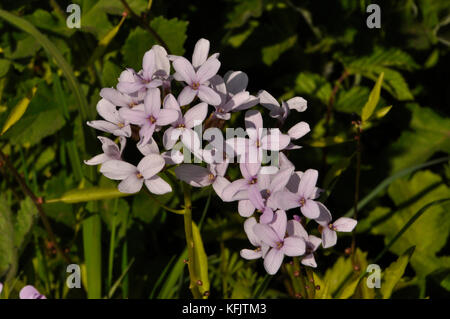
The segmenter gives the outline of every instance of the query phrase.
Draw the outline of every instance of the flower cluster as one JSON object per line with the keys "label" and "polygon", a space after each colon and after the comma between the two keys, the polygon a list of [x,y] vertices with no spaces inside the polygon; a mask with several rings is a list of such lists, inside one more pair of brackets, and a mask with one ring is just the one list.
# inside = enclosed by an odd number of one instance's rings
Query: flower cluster
{"label": "flower cluster", "polygon": [[[229,71],[223,77],[217,74],[220,68],[219,53],[209,55],[209,41],[201,38],[195,46],[191,61],[181,56],[168,55],[163,47],[155,45],[143,57],[142,70],[127,69],[121,73],[116,88],[105,88],[101,90],[97,110],[103,120],[90,121],[87,125],[116,136],[119,144],[107,137],[99,137],[104,152],[85,162],[89,165],[101,165],[100,172],[108,178],[121,181],[118,187],[121,192],[136,193],[145,185],[152,194],[164,194],[172,191],[172,186],[157,174],[174,166],[175,177],[195,187],[205,187],[211,185],[219,197],[225,202],[238,201],[238,213],[247,219],[244,223],[244,229],[254,249],[242,249],[241,256],[246,259],[263,258],[266,271],[270,274],[276,274],[286,256],[294,257],[302,256],[302,264],[315,267],[314,251],[321,245],[325,248],[335,245],[337,237],[336,232],[351,232],[356,225],[356,221],[349,218],[340,218],[333,222],[329,210],[317,200],[321,192],[316,186],[318,175],[317,170],[296,171],[294,165],[283,152],[301,148],[293,142],[310,132],[309,124],[302,121],[283,132],[282,128],[291,111],[302,112],[307,108],[307,101],[299,96],[280,103],[264,89],[252,96],[247,90],[248,76],[242,71]],[[245,111],[245,129],[235,130],[232,137],[227,133],[224,139],[223,132],[234,112]],[[135,141],[137,149],[142,153],[142,158],[136,165],[121,158],[128,139]],[[319,226],[321,238],[308,234],[304,228],[306,220],[314,220]],[[226,174],[228,167],[234,163],[238,163],[242,177],[231,182]],[[266,130],[258,104],[269,111],[269,115],[277,125]],[[295,215],[288,221],[286,211],[296,209],[304,218]],[[190,163],[191,154],[194,158],[194,164]],[[209,143],[202,147],[203,139]]]}

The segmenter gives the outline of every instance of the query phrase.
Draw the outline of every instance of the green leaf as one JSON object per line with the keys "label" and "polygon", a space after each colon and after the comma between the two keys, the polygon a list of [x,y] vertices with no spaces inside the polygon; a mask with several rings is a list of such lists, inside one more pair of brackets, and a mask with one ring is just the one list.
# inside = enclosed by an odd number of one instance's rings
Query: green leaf
{"label": "green leaf", "polygon": [[[203,244],[200,232],[196,224],[192,221],[192,227],[194,246],[194,269],[196,277],[202,282],[202,285],[199,285],[198,288],[201,294],[204,295],[204,293],[210,291],[210,284],[208,274],[208,261],[206,253]],[[207,298],[206,296],[203,298]]]}
{"label": "green leaf", "polygon": [[30,198],[27,197],[26,199],[20,202],[20,208],[15,219],[14,228],[14,238],[15,246],[21,251],[23,248],[27,238],[28,233],[30,232],[38,216],[37,208],[36,207]]}
{"label": "green leaf", "polygon": [[[372,225],[369,230],[376,235],[384,235],[386,244],[395,238],[396,240],[389,250],[399,255],[412,246],[416,247],[415,253],[411,259],[411,264],[418,276],[423,278],[435,270],[444,267],[450,267],[450,256],[435,256],[445,246],[450,232],[450,221],[447,214],[450,209],[450,202],[445,202],[428,207],[423,205],[442,199],[450,197],[450,189],[444,184],[439,176],[429,171],[419,171],[410,180],[400,179],[393,182],[387,192],[398,208],[392,213],[388,210],[375,210],[370,213],[368,219]],[[418,211],[422,214],[412,224],[408,224]],[[399,233],[405,225],[410,226],[403,233]],[[428,208],[425,214],[423,211],[424,206]]]}
{"label": "green leaf", "polygon": [[252,17],[258,18],[262,14],[263,10],[263,0],[236,0],[233,6],[234,10],[227,15],[228,21],[224,27],[230,29],[234,28],[238,28],[242,26]]}
{"label": "green leaf", "polygon": [[132,68],[136,70],[142,69],[142,60],[144,55],[146,51],[150,50],[153,45],[157,44],[157,40],[150,36],[148,32],[140,28],[136,28],[135,30],[131,31],[123,46],[121,51],[123,55],[124,61]]}
{"label": "green leaf", "polygon": [[88,202],[90,201],[110,199],[127,196],[129,196],[132,194],[122,193],[115,187],[113,188],[111,187],[107,188],[103,187],[88,187],[90,188],[76,189],[65,192],[60,198],[50,199],[46,200],[46,203],[58,203],[56,202],[71,203]]}
{"label": "green leaf", "polygon": [[36,91],[36,87],[34,87],[31,92],[29,96],[25,97],[21,100],[19,102],[11,111],[4,125],[0,134],[1,135],[2,135],[12,126],[21,119],[24,114],[26,111]]}
{"label": "green leaf", "polygon": [[364,122],[368,120],[370,118],[374,111],[378,103],[380,96],[381,86],[383,81],[384,73],[382,72],[379,76],[374,87],[373,88],[369,96],[369,98],[367,102],[364,106],[362,110],[362,121]]}
{"label": "green leaf", "polygon": [[6,59],[0,59],[0,78],[5,76],[7,73],[10,67],[11,63],[12,62]]}
{"label": "green leaf", "polygon": [[391,159],[392,171],[395,172],[403,168],[426,161],[429,158],[435,153],[439,151],[450,153],[450,119],[440,116],[430,108],[421,107],[417,104],[408,104],[407,107],[412,113],[412,118],[410,124],[410,128],[414,131],[404,131],[400,137],[390,148],[391,154],[399,154]]}
{"label": "green leaf", "polygon": [[170,299],[175,297],[178,288],[177,285],[181,277],[186,266],[185,261],[188,256],[187,248],[185,248],[173,266],[171,272],[167,277],[158,295],[158,299]]}
{"label": "green leaf", "polygon": [[323,77],[319,74],[306,72],[302,72],[297,76],[296,81],[295,91],[300,94],[310,95],[315,97],[320,100],[323,104],[328,105],[332,90],[331,84]]}
{"label": "green leaf", "polygon": [[[24,98],[18,105],[17,111],[11,119],[11,123],[18,119],[17,123],[6,132],[5,137],[10,139],[10,143],[15,144],[30,146],[37,144],[44,138],[55,133],[65,125],[65,120],[57,103],[53,103],[55,98],[52,92],[45,83],[41,83],[37,89],[37,93],[31,101],[26,109],[26,113],[24,114],[28,101],[29,98]],[[52,119],[52,125],[48,125],[48,119]]]}
{"label": "green leaf", "polygon": [[297,35],[294,35],[287,38],[281,42],[276,44],[265,47],[262,48],[262,59],[265,64],[269,66],[271,66],[274,62],[278,60],[282,53],[283,53],[294,46],[297,41]]}
{"label": "green leaf", "polygon": [[186,32],[189,22],[176,19],[178,18],[167,19],[161,16],[153,19],[150,24],[155,31],[164,41],[167,45],[169,49],[171,54],[179,55],[183,55],[185,51],[184,48],[184,43],[187,38]]}
{"label": "green leaf", "polygon": [[9,271],[15,272],[15,267],[17,267],[17,250],[14,244],[14,230],[11,210],[5,197],[2,195],[0,198],[0,277],[3,277]]}
{"label": "green leaf", "polygon": [[412,247],[406,251],[394,262],[383,272],[381,285],[380,292],[383,299],[389,299],[391,295],[395,288],[395,287],[402,277],[408,264],[410,259],[414,252],[415,247]]}
{"label": "green leaf", "polygon": [[74,94],[78,103],[83,120],[88,120],[88,115],[94,115],[95,110],[89,112],[87,101],[70,65],[69,65],[55,45],[44,35],[30,23],[26,20],[19,17],[4,10],[0,10],[0,18],[4,19],[18,28],[31,35],[40,43],[50,56],[54,58],[57,64],[62,70],[68,81],[69,87]]}

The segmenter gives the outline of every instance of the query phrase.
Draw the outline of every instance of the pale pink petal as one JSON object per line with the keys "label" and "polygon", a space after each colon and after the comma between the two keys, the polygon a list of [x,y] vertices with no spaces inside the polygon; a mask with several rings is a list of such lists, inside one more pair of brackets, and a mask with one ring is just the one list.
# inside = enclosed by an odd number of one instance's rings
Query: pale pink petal
{"label": "pale pink petal", "polygon": [[309,235],[307,240],[312,247],[312,250],[315,251],[319,247],[322,242],[323,241],[319,238],[313,235]]}
{"label": "pale pink petal", "polygon": [[188,128],[192,128],[197,125],[201,124],[205,119],[207,115],[208,109],[208,105],[205,103],[199,103],[193,107],[188,110],[184,115],[184,122],[186,127]]}
{"label": "pale pink petal", "polygon": [[313,169],[309,169],[305,171],[300,180],[299,191],[302,196],[306,199],[312,197],[315,191],[315,189],[318,177],[318,171]]}
{"label": "pale pink petal", "polygon": [[268,150],[274,151],[283,150],[290,142],[290,138],[288,135],[280,133],[279,129],[270,129],[270,134],[266,135],[261,138],[261,148]]}
{"label": "pale pink petal", "polygon": [[133,174],[137,174],[138,171],[136,167],[133,165],[124,161],[116,160],[111,160],[106,162],[101,166],[100,171],[102,174],[108,178],[115,180],[122,180]]}
{"label": "pale pink petal", "polygon": [[301,206],[300,205],[300,199],[298,195],[294,193],[287,191],[281,191],[276,193],[276,194],[278,194],[273,196],[277,196],[278,202],[278,206],[285,210],[287,210]]}
{"label": "pale pink petal", "polygon": [[257,250],[243,249],[240,252],[240,256],[245,259],[250,260],[261,258],[263,253],[261,250],[255,251]]}
{"label": "pale pink petal", "polygon": [[317,263],[316,262],[313,254],[311,253],[302,258],[302,259],[301,263],[306,266],[313,267],[311,268],[315,268],[317,267]]}
{"label": "pale pink petal", "polygon": [[304,216],[308,218],[313,219],[317,218],[320,216],[320,212],[318,204],[315,201],[311,200],[306,200],[304,205],[302,206],[301,207],[301,211]]}
{"label": "pale pink petal", "polygon": [[[190,85],[194,81],[196,80],[196,75],[194,69],[192,65],[186,58],[182,57],[178,57],[173,61],[172,65],[174,69],[177,73],[186,83]],[[180,103],[180,105],[186,105],[181,103]]]}
{"label": "pale pink petal", "polygon": [[138,178],[136,174],[132,174],[120,182],[118,186],[118,190],[123,193],[135,193],[139,192],[142,187],[144,180],[142,177]]}
{"label": "pale pink petal", "polygon": [[177,100],[175,98],[172,94],[169,94],[164,98],[163,105],[165,109],[172,109],[177,111],[181,113],[181,110]]}
{"label": "pale pink petal", "polygon": [[264,199],[263,199],[259,189],[257,185],[251,185],[248,190],[248,195],[249,199],[255,208],[260,211],[263,211],[265,207]]}
{"label": "pale pink petal", "polygon": [[119,123],[121,119],[120,118],[119,113],[117,110],[116,106],[107,100],[103,98],[98,102],[96,107],[97,111],[102,118],[112,123],[117,124]]}
{"label": "pale pink petal", "polygon": [[287,232],[289,236],[294,236],[303,238],[304,240],[308,240],[308,234],[304,228],[299,221],[292,219],[294,220],[289,220],[287,223]]}
{"label": "pale pink petal", "polygon": [[121,108],[119,112],[121,117],[125,119],[127,121],[133,124],[139,125],[143,125],[146,121],[148,121],[146,114],[142,111],[131,109],[125,108]]}
{"label": "pale pink petal", "polygon": [[357,221],[351,218],[343,217],[342,217],[333,222],[333,227],[337,230],[335,231],[344,232],[352,232],[355,227],[357,223]]}
{"label": "pale pink petal", "polygon": [[219,94],[209,87],[208,87],[204,85],[200,85],[198,89],[198,95],[199,99],[208,104],[213,105],[218,105],[221,103],[221,99],[219,95]]}
{"label": "pale pink petal", "polygon": [[237,180],[232,182],[224,189],[223,194],[224,197],[227,198],[231,199],[237,193],[242,190],[246,190],[248,187],[248,181],[244,179],[239,179]]}
{"label": "pale pink petal", "polygon": [[142,175],[145,179],[148,179],[156,174],[161,171],[165,164],[165,162],[163,158],[160,154],[150,154],[148,155],[147,155],[143,158],[142,159],[137,166],[137,168]]}
{"label": "pale pink petal", "polygon": [[164,180],[160,177],[156,175],[148,179],[147,178],[144,182],[149,191],[154,194],[159,195],[165,194],[171,192],[172,190],[171,186]]}
{"label": "pale pink petal", "polygon": [[86,160],[83,162],[87,165],[98,165],[103,163],[111,159],[104,153],[102,154],[97,155],[92,158],[88,160]]}
{"label": "pale pink petal", "polygon": [[277,247],[278,243],[281,242],[284,236],[281,238],[277,235],[273,228],[266,224],[256,224],[253,228],[253,230],[257,237],[263,242],[268,245],[272,247]]}
{"label": "pale pink petal", "polygon": [[146,115],[152,115],[156,117],[159,113],[161,108],[161,99],[160,90],[157,88],[153,88],[148,90],[147,89],[147,93],[144,99],[144,107]]}
{"label": "pale pink petal", "polygon": [[287,218],[286,214],[284,210],[278,210],[275,214],[273,222],[269,225],[273,228],[277,235],[279,239],[283,239],[285,236],[287,224]]}
{"label": "pale pink petal", "polygon": [[203,64],[207,60],[209,52],[210,46],[210,42],[207,40],[202,38],[198,40],[194,48],[194,51],[192,57],[192,64],[194,68],[197,68]]}
{"label": "pale pink petal", "polygon": [[284,188],[287,184],[290,178],[294,171],[294,167],[289,167],[278,171],[278,173],[273,177],[269,187],[268,187],[271,193],[274,193],[283,190]]}
{"label": "pale pink petal", "polygon": [[290,99],[285,103],[287,104],[289,109],[293,109],[299,112],[302,112],[306,110],[307,108],[307,102],[304,98],[300,97],[295,97]]}
{"label": "pale pink petal", "polygon": [[40,294],[40,292],[34,287],[30,285],[27,285],[20,290],[19,294],[19,298],[22,299],[47,299],[44,295]]}
{"label": "pale pink petal", "polygon": [[288,135],[289,135],[291,139],[298,139],[302,137],[308,133],[309,131],[310,133],[310,127],[308,123],[304,122],[300,122],[298,123],[288,130]]}
{"label": "pale pink petal", "polygon": [[137,147],[140,152],[145,156],[151,154],[159,154],[159,148],[156,142],[152,137],[147,144],[143,145],[137,144]]}
{"label": "pale pink petal", "polygon": [[227,91],[232,94],[235,95],[243,91],[247,88],[248,82],[248,78],[247,74],[241,71],[230,71],[225,74],[224,79],[226,83]]}
{"label": "pale pink petal", "polygon": [[197,94],[198,94],[198,90],[194,90],[189,86],[185,86],[178,96],[178,102],[180,106],[183,106],[188,104],[192,102]]}
{"label": "pale pink petal", "polygon": [[284,252],[281,250],[274,248],[272,248],[267,254],[264,259],[264,267],[268,274],[272,275],[276,274],[279,269],[280,268],[284,258]]}
{"label": "pale pink petal", "polygon": [[156,64],[155,59],[155,54],[154,50],[151,49],[145,53],[143,59],[143,77],[148,80],[152,79],[153,74],[155,71]]}
{"label": "pale pink petal", "polygon": [[170,62],[167,55],[167,51],[162,46],[158,45],[153,45],[152,49],[155,53],[155,75],[162,76],[168,76],[170,73]]}
{"label": "pale pink petal", "polygon": [[[262,116],[260,112],[256,110],[247,110],[245,114],[245,125],[247,133],[248,133],[251,140],[259,140],[259,138],[262,132],[263,126],[263,121]],[[250,133],[248,129],[252,129],[250,131],[255,133]]]}
{"label": "pale pink petal", "polygon": [[244,217],[248,217],[252,216],[255,210],[255,207],[250,200],[244,199],[243,200],[239,200],[238,205],[238,212],[240,216]]}
{"label": "pale pink petal", "polygon": [[249,218],[244,222],[244,230],[250,242],[251,242],[253,246],[258,247],[261,245],[261,242],[254,232],[253,228],[257,223],[256,219],[253,217]]}
{"label": "pale pink petal", "polygon": [[261,163],[240,163],[239,166],[240,166],[240,170],[242,175],[246,180],[251,181],[256,177],[260,169],[261,165]]}
{"label": "pale pink petal", "polygon": [[266,91],[262,90],[258,92],[258,97],[261,105],[266,108],[270,111],[270,116],[273,117],[277,117],[281,115],[282,111],[278,102],[273,96]]}
{"label": "pale pink petal", "polygon": [[263,224],[268,224],[273,222],[274,220],[274,214],[272,209],[268,207],[265,207],[264,206],[262,215],[260,217],[260,222]]}
{"label": "pale pink petal", "polygon": [[93,121],[89,121],[88,120],[87,125],[95,129],[103,131],[108,133],[112,133],[116,131],[119,127],[115,124],[107,121],[101,120],[95,120]]}
{"label": "pale pink petal", "polygon": [[173,123],[177,121],[179,117],[179,112],[175,110],[169,109],[161,109],[159,112],[156,122],[157,125],[162,126],[167,125]]}
{"label": "pale pink petal", "polygon": [[306,247],[304,239],[300,237],[286,237],[283,242],[283,246],[281,250],[283,251],[285,255],[292,257],[294,257],[302,255],[305,253],[305,249]]}
{"label": "pale pink petal", "polygon": [[183,130],[178,128],[169,127],[164,133],[163,137],[163,141],[164,147],[168,150],[172,149],[173,147],[179,139],[180,135],[182,134]]}
{"label": "pale pink petal", "polygon": [[102,88],[99,95],[103,98],[107,100],[116,106],[128,107],[132,100],[129,96],[123,94],[117,90],[113,88]]}
{"label": "pale pink petal", "polygon": [[230,183],[225,177],[221,176],[216,176],[216,178],[213,184],[213,188],[218,196],[223,200],[221,201],[229,201],[229,199],[228,199],[223,196],[223,192],[224,190]]}
{"label": "pale pink petal", "polygon": [[218,59],[208,59],[206,62],[201,65],[196,74],[197,75],[197,79],[199,83],[203,83],[207,81],[213,77],[215,75],[216,75],[221,65]]}
{"label": "pale pink petal", "polygon": [[335,245],[337,241],[337,233],[333,230],[329,229],[328,227],[324,227],[322,230],[322,244],[323,248],[327,248],[331,247]]}

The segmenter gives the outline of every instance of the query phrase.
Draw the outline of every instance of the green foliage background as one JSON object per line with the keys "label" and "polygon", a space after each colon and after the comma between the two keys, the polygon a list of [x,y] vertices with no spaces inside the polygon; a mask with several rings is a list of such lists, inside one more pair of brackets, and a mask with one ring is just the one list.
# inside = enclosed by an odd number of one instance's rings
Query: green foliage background
{"label": "green foliage background", "polygon": [[[377,1],[381,8],[381,29],[369,29],[366,25],[368,1],[345,0],[339,1],[252,0],[190,1],[128,0],[128,4],[139,17],[128,16],[122,23],[123,3],[118,0],[90,0],[70,1],[81,5],[81,29],[68,29],[66,23],[68,1],[2,1],[0,15],[0,127],[4,128],[0,140],[1,149],[35,195],[44,198],[43,208],[50,221],[59,245],[73,262],[82,265],[83,289],[66,289],[66,262],[59,257],[31,198],[24,193],[4,161],[0,163],[0,281],[6,282],[6,294],[13,298],[24,284],[32,284],[50,298],[166,298],[189,297],[183,218],[162,208],[161,203],[175,209],[181,205],[182,194],[174,193],[160,197],[158,204],[143,192],[131,197],[119,198],[114,184],[81,162],[100,152],[95,133],[84,124],[96,116],[95,108],[101,88],[114,86],[121,71],[128,66],[140,70],[143,54],[159,41],[146,26],[155,31],[173,54],[190,56],[198,38],[210,39],[212,52],[220,52],[221,74],[229,70],[242,70],[250,76],[249,89],[252,94],[263,88],[282,100],[298,95],[308,100],[308,111],[291,115],[287,128],[301,120],[309,122],[313,131],[301,140],[303,149],[288,155],[299,170],[314,168],[320,171],[320,184],[329,191],[324,199],[335,217],[352,214],[355,192],[355,127],[377,78],[384,74],[380,97],[373,117],[362,125],[360,199],[373,194],[361,207],[356,230],[357,251],[352,258],[344,250],[351,245],[351,236],[342,236],[334,249],[319,252],[318,265],[312,277],[320,288],[310,298],[404,298],[449,297],[450,283],[450,202],[437,202],[403,231],[409,220],[427,204],[449,197],[450,105],[449,49],[450,41],[450,2],[434,0]],[[273,279],[264,274],[262,263],[242,261],[238,253],[247,243],[236,204],[221,203],[207,188],[193,194],[193,219],[199,225],[207,257],[211,298],[292,298],[298,293],[298,278],[293,275],[297,264],[289,265]],[[369,289],[359,277],[375,259],[383,273],[381,289]],[[10,128],[11,118],[17,119]]]}

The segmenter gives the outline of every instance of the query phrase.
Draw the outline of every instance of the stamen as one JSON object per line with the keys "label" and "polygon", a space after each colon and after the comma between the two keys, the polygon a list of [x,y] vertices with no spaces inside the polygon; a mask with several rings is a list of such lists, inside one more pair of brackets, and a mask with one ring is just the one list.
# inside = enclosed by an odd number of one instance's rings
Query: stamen
{"label": "stamen", "polygon": [[149,120],[153,125],[156,121],[156,120],[153,116],[151,116],[150,115]]}
{"label": "stamen", "polygon": [[216,178],[215,177],[214,174],[210,173],[208,175],[209,180],[212,181]]}
{"label": "stamen", "polygon": [[305,198],[301,198],[300,201],[300,205],[301,207],[305,205],[306,203],[306,202]]}
{"label": "stamen", "polygon": [[199,88],[200,84],[199,82],[193,82],[191,86],[193,88],[191,89],[197,90]]}
{"label": "stamen", "polygon": [[143,175],[141,173],[137,173],[136,175],[138,179],[139,177],[139,179],[143,178]]}
{"label": "stamen", "polygon": [[118,128],[123,128],[125,125],[124,124],[119,122],[117,125],[120,127]]}
{"label": "stamen", "polygon": [[281,249],[283,246],[283,242],[281,241],[279,242],[277,242],[277,246],[276,247],[277,249]]}

